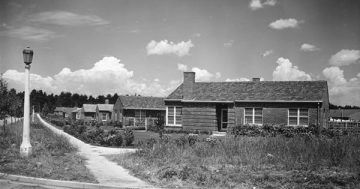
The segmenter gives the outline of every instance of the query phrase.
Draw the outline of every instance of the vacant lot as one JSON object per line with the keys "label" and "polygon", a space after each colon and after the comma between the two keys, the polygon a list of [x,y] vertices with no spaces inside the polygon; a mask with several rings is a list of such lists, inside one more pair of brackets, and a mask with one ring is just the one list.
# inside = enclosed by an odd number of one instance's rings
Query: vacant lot
{"label": "vacant lot", "polygon": [[31,124],[31,141],[33,154],[28,158],[21,158],[19,155],[19,151],[21,142],[22,124],[23,123],[19,122],[12,125],[8,125],[5,131],[5,133],[1,127],[0,136],[0,172],[4,173],[28,176],[64,180],[91,182],[96,183],[97,181],[84,165],[85,162],[83,158],[76,154],[76,149],[71,146],[65,138],[55,135],[51,132],[38,124]]}
{"label": "vacant lot", "polygon": [[319,137],[311,136],[297,136],[290,138],[282,137],[249,137],[245,136],[235,137],[230,136],[218,139],[198,139],[193,136],[184,136],[179,138],[144,142],[141,149],[135,153],[120,156],[113,155],[108,158],[131,170],[136,175],[158,186],[171,187],[235,188],[311,188],[360,188],[360,138],[356,136],[344,136],[331,138],[323,136]]}

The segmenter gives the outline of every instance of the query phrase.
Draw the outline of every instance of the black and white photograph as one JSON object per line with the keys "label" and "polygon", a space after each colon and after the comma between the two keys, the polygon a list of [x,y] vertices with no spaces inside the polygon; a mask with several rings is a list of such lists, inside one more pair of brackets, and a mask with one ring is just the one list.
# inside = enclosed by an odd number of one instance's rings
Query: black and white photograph
{"label": "black and white photograph", "polygon": [[314,188],[345,189],[360,188],[360,0],[0,0],[0,189],[51,189],[104,188],[108,189],[127,188],[185,188],[293,189]]}

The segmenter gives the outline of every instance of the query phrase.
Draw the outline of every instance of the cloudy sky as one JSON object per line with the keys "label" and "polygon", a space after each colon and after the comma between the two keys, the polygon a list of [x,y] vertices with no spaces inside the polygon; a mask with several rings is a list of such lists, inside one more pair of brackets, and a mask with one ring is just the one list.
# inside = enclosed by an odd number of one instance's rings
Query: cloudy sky
{"label": "cloudy sky", "polygon": [[0,71],[11,87],[23,90],[24,66],[22,59],[22,49],[30,45],[35,53],[31,70],[31,87],[51,93],[66,91],[95,95],[112,93],[125,94],[138,94],[156,96],[166,96],[182,82],[182,71],[196,71],[197,81],[245,81],[255,77],[260,77],[264,80],[328,80],[331,103],[339,104],[360,105],[360,1],[356,0],[341,1],[337,0],[221,0],[104,0],[28,0],[24,1],[10,0],[0,0]]}

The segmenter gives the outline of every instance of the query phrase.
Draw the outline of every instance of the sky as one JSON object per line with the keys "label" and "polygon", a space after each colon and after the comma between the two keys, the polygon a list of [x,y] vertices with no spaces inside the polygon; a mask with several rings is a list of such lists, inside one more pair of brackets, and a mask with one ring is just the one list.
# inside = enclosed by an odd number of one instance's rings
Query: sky
{"label": "sky", "polygon": [[355,0],[235,0],[62,0],[0,0],[0,72],[10,87],[20,91],[24,91],[24,65],[22,57],[22,50],[29,46],[35,51],[31,68],[31,88],[57,94],[63,91],[88,95],[115,94],[138,94],[146,96],[168,96],[182,81],[184,71],[196,71],[196,81],[214,81],[218,82],[245,81],[258,77],[265,81],[302,80],[327,80],[329,88],[330,102],[339,105],[360,105],[360,1]]}

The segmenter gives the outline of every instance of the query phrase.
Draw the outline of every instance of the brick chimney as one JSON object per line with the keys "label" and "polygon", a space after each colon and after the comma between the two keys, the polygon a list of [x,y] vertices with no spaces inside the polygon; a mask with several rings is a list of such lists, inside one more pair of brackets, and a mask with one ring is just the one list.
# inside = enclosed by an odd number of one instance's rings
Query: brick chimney
{"label": "brick chimney", "polygon": [[194,95],[193,96],[193,91],[195,80],[195,72],[184,72],[183,90],[183,99],[186,100],[192,100]]}
{"label": "brick chimney", "polygon": [[105,99],[105,104],[109,104],[109,99]]}
{"label": "brick chimney", "polygon": [[259,82],[260,80],[260,78],[252,78],[252,81],[255,82]]}

